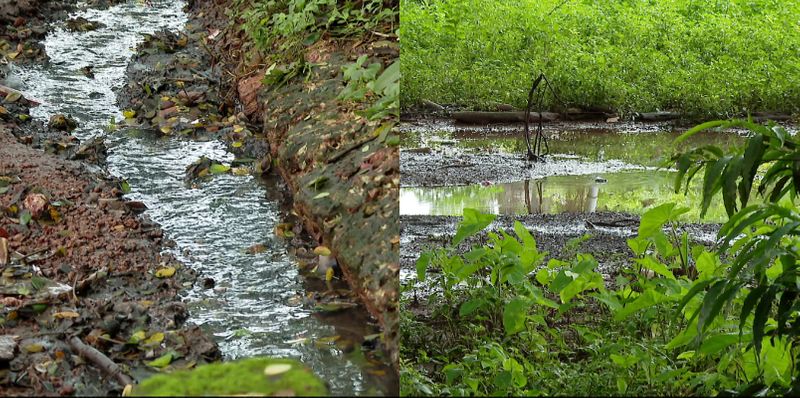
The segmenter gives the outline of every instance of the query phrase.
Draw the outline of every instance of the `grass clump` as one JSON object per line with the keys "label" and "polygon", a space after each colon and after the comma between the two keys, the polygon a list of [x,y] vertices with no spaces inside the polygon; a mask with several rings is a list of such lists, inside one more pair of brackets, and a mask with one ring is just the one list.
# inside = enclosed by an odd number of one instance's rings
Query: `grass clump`
{"label": "grass clump", "polygon": [[[800,9],[793,4],[774,0],[725,0],[713,2],[632,0],[566,1],[501,0],[488,2],[473,0],[428,1],[422,0],[401,0],[402,73],[404,77],[401,99],[404,108],[417,104],[423,99],[485,110],[500,102],[523,108],[531,81],[540,72],[545,73],[563,100],[571,106],[608,109],[624,114],[660,110],[673,110],[698,117],[726,117],[761,111],[798,113],[800,104]],[[557,110],[562,105],[552,98],[545,98],[547,108]]]}

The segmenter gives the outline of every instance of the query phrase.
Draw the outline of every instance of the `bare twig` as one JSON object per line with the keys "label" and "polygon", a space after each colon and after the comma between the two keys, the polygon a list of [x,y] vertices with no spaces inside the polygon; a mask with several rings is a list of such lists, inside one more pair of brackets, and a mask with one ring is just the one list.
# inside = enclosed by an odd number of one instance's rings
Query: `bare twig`
{"label": "bare twig", "polygon": [[134,384],[131,378],[122,372],[121,368],[104,354],[96,349],[85,344],[77,337],[73,337],[69,339],[69,343],[72,349],[76,351],[80,356],[98,366],[100,369],[113,378],[123,387],[129,384]]}

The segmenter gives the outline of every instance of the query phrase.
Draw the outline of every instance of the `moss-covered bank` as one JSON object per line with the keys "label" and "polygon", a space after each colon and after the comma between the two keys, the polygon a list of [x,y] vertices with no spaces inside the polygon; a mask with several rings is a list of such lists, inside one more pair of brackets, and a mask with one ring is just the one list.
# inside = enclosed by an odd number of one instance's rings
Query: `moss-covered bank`
{"label": "moss-covered bank", "polygon": [[[253,13],[250,5],[224,1],[194,1],[189,4],[194,15],[206,16],[207,29],[215,39],[207,43],[233,77],[227,82],[239,98],[250,121],[261,122],[269,142],[274,164],[294,194],[294,208],[304,220],[306,228],[321,244],[330,248],[352,288],[358,292],[366,306],[384,328],[384,343],[391,355],[393,363],[397,363],[399,242],[399,165],[398,140],[393,128],[396,118],[389,113],[385,117],[375,116],[375,97],[386,98],[378,93],[368,94],[363,100],[344,100],[340,95],[353,75],[355,61],[365,55],[363,66],[375,64],[374,70],[388,70],[398,56],[394,19],[375,27],[376,33],[365,32],[343,35],[329,26],[314,25],[306,30],[312,37],[297,45],[289,36],[268,41],[271,51],[242,28],[258,18],[270,20],[270,10]],[[397,2],[377,2],[382,9],[397,9]]]}

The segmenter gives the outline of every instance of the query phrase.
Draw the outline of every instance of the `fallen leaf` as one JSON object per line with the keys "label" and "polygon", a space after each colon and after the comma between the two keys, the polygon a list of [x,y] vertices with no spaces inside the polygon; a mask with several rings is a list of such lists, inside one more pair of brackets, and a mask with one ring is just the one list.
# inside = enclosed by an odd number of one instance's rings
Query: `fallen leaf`
{"label": "fallen leaf", "polygon": [[149,366],[159,368],[163,368],[169,365],[172,361],[173,357],[173,353],[169,352],[154,360],[146,363]]}
{"label": "fallen leaf", "polygon": [[216,163],[213,163],[209,168],[210,172],[213,174],[220,174],[227,173],[231,168],[228,166]]}
{"label": "fallen leaf", "polygon": [[123,111],[123,115],[126,119],[129,118],[133,118],[136,114],[135,110],[129,109]]}
{"label": "fallen leaf", "polygon": [[235,167],[237,168],[232,168],[232,174],[238,176],[245,176],[250,174],[249,168],[245,167]]}
{"label": "fallen leaf", "polygon": [[27,352],[32,353],[38,353],[44,351],[44,347],[40,344],[30,344],[24,347],[24,348]]}
{"label": "fallen leaf", "polygon": [[165,267],[167,268],[162,268],[156,271],[155,276],[159,278],[167,278],[171,277],[175,274],[176,270],[174,267]]}
{"label": "fallen leaf", "polygon": [[0,237],[0,266],[5,266],[8,262],[8,242],[6,238],[4,237]]}
{"label": "fallen leaf", "polygon": [[264,370],[264,374],[267,376],[272,376],[284,373],[290,371],[293,365],[287,364],[273,364],[268,366]]}
{"label": "fallen leaf", "polygon": [[161,343],[164,339],[165,335],[161,332],[157,332],[152,335],[143,342],[144,345],[157,345]]}
{"label": "fallen leaf", "polygon": [[256,254],[261,253],[267,250],[267,247],[263,244],[255,244],[247,249],[247,253],[250,254]]}
{"label": "fallen leaf", "polygon": [[313,197],[313,199],[320,199],[328,196],[331,194],[328,192],[322,192]]}
{"label": "fallen leaf", "polygon": [[64,312],[59,312],[53,313],[53,317],[58,319],[73,318],[77,318],[81,315],[79,313],[72,311],[62,311]]}
{"label": "fallen leaf", "polygon": [[127,343],[130,344],[139,344],[139,342],[145,339],[145,330],[141,330],[136,332],[128,339]]}

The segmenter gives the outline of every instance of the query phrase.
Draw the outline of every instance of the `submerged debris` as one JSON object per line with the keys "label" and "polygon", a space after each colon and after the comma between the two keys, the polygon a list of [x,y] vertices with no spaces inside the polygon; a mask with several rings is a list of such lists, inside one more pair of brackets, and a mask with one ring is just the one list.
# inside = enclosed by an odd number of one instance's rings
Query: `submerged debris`
{"label": "submerged debris", "polygon": [[60,114],[56,114],[51,116],[49,120],[48,127],[58,130],[65,131],[72,131],[77,128],[78,124],[76,120],[68,115]]}
{"label": "submerged debris", "polygon": [[66,21],[66,28],[71,31],[85,32],[89,31],[93,31],[106,26],[100,22],[90,21],[85,18],[81,17],[76,17],[78,18],[73,18]]}

